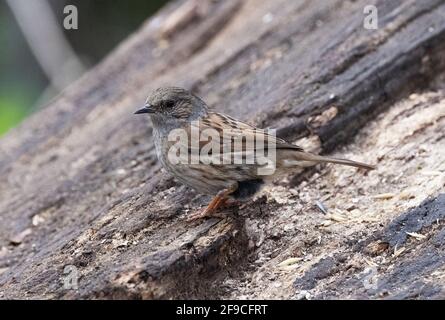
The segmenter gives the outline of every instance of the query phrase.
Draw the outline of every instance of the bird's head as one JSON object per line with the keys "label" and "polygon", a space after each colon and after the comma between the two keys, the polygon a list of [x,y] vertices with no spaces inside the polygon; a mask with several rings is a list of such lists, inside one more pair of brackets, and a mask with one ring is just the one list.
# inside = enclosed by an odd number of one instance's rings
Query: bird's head
{"label": "bird's head", "polygon": [[164,121],[172,121],[176,120],[181,121],[192,121],[204,116],[207,112],[207,106],[203,100],[184,89],[176,87],[164,87],[156,90],[149,95],[143,108],[135,112],[135,114],[150,114],[153,120]]}

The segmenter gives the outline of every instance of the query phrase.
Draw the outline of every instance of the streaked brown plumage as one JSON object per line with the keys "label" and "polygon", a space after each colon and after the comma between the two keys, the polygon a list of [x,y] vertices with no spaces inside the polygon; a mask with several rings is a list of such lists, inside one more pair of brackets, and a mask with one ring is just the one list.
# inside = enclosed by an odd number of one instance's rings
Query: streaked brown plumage
{"label": "streaked brown plumage", "polygon": [[[203,100],[184,89],[173,87],[156,89],[147,99],[146,105],[135,113],[149,113],[152,119],[155,145],[158,158],[166,170],[181,182],[195,189],[200,193],[216,196],[202,213],[193,215],[192,219],[199,218],[211,215],[230,197],[247,197],[253,195],[262,184],[279,175],[291,172],[298,168],[311,166],[322,162],[326,162],[353,166],[370,170],[375,168],[370,165],[350,160],[320,156],[306,152],[300,147],[269,134],[265,130],[254,127],[226,115],[209,111],[207,106]],[[227,147],[221,154],[209,152],[209,156],[220,160],[225,156],[235,157],[241,155],[234,146],[234,140],[241,142],[242,157],[253,156],[254,162],[250,164],[221,163],[190,163],[190,155],[201,153],[206,146],[212,145],[215,150],[223,150]],[[258,175],[258,169],[261,169],[262,151],[271,151],[274,145],[276,152],[275,171],[271,176]],[[173,163],[169,154],[174,147],[187,153],[188,161],[181,163]],[[187,142],[169,139],[169,134],[180,128],[188,138]],[[250,145],[245,141],[259,137],[264,140],[264,145],[257,143]],[[206,140],[191,142],[192,135],[197,132]],[[219,139],[209,139],[213,136],[207,133],[219,134]]]}

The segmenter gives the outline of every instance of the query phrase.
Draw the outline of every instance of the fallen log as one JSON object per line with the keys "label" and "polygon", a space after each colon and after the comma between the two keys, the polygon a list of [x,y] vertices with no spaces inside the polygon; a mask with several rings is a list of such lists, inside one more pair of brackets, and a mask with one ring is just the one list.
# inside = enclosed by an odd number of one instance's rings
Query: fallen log
{"label": "fallen log", "polygon": [[[415,1],[372,1],[378,9],[379,27],[376,31],[363,28],[363,9],[370,1],[209,1],[196,13],[182,1],[174,2],[148,21],[95,68],[64,92],[46,108],[32,116],[0,140],[0,272],[0,298],[174,298],[271,297],[296,298],[298,290],[314,290],[313,295],[322,297],[347,296],[354,283],[341,292],[316,281],[301,287],[292,271],[283,276],[291,284],[281,297],[277,290],[253,292],[228,284],[247,272],[247,282],[258,283],[253,275],[264,276],[259,270],[275,259],[303,255],[302,248],[313,251],[313,257],[332,254],[334,249],[328,245],[317,247],[315,224],[324,217],[313,218],[312,198],[304,198],[307,186],[287,185],[300,199],[287,202],[293,195],[282,189],[274,189],[223,220],[214,219],[191,224],[185,221],[186,215],[205,203],[207,199],[180,185],[161,171],[154,152],[150,125],[146,119],[132,115],[150,91],[163,85],[177,85],[193,90],[215,109],[260,126],[278,128],[279,135],[292,141],[308,142],[307,148],[327,153],[353,142],[362,128],[414,92],[428,89],[445,70],[445,3],[439,0]],[[283,230],[300,230],[294,241],[278,230],[263,234],[268,225],[281,225]],[[367,160],[387,166],[370,143]],[[312,221],[305,224],[295,223],[287,229],[284,217],[293,212],[292,218]],[[358,242],[369,236],[364,223],[353,238]],[[434,124],[441,127],[443,118],[437,113]],[[332,242],[349,248],[353,245],[340,240]],[[312,186],[323,195],[323,183]],[[384,227],[374,220],[375,232]],[[360,194],[381,190],[374,186]],[[315,174],[331,174],[327,168]],[[354,155],[357,160],[365,160],[360,153]],[[247,268],[253,260],[255,271]],[[326,265],[336,265],[332,257]],[[338,185],[339,190],[347,190],[347,186]]]}

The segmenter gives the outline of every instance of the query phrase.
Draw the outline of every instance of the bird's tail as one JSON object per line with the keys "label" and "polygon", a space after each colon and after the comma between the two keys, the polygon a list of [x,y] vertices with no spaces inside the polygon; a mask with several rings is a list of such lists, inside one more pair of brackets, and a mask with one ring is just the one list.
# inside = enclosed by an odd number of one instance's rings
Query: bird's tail
{"label": "bird's tail", "polygon": [[346,159],[337,158],[322,156],[310,153],[297,151],[296,154],[296,164],[298,167],[298,162],[311,163],[315,164],[318,163],[332,163],[362,168],[367,170],[371,170],[375,169],[375,166],[364,163]]}

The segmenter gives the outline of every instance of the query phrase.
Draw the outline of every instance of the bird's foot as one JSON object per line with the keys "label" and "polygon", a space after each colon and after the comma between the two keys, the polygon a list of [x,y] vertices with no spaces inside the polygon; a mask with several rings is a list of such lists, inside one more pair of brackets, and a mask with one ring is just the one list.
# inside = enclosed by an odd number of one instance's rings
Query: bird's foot
{"label": "bird's foot", "polygon": [[190,217],[186,220],[189,221],[193,221],[204,218],[209,217],[219,217],[216,213],[217,209],[222,205],[225,203],[226,199],[218,195],[216,197],[212,199],[212,200],[206,208],[200,211],[189,216]]}
{"label": "bird's foot", "polygon": [[230,188],[220,191],[211,201],[205,209],[199,212],[190,215],[187,221],[193,221],[204,218],[209,217],[217,217],[222,218],[225,216],[223,215],[218,215],[217,212],[218,209],[227,205],[228,199],[228,195],[234,191],[235,189],[236,191],[236,185],[235,185],[231,188]]}
{"label": "bird's foot", "polygon": [[240,206],[241,202],[237,200],[233,200],[225,199],[223,200],[222,200],[218,207],[214,207],[210,208],[209,209],[210,205],[203,209],[197,212],[190,215],[187,219],[187,221],[194,221],[205,218],[222,218],[220,219],[227,217],[227,213],[218,212],[218,209],[223,209],[236,207]]}
{"label": "bird's foot", "polygon": [[215,211],[207,210],[209,208],[207,207],[203,209],[198,211],[198,212],[192,214],[187,217],[187,221],[190,222],[206,218],[222,218],[226,217],[222,214],[219,214],[219,213]]}

